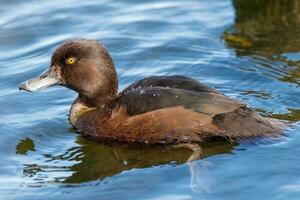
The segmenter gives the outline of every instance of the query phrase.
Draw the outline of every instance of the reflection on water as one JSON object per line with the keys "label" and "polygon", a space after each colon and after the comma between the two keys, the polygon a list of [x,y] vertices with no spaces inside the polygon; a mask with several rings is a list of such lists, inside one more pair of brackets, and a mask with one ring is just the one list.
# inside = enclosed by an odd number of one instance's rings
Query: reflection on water
{"label": "reflection on water", "polygon": [[[231,199],[259,199],[267,197],[271,199],[298,199],[300,194],[299,168],[300,140],[299,136],[300,104],[299,100],[300,74],[300,3],[296,0],[232,0],[144,1],[120,0],[122,1],[65,0],[60,2],[32,0],[28,1],[0,1],[0,51],[0,166],[0,199],[53,199]],[[287,137],[275,141],[244,143],[214,142],[201,145],[201,155],[197,160],[190,163],[186,162],[193,153],[190,149],[170,147],[117,144],[98,144],[87,140],[70,130],[67,115],[69,108],[75,96],[73,92],[57,87],[34,94],[22,93],[18,91],[18,83],[42,72],[49,63],[52,52],[57,45],[70,37],[85,37],[101,40],[108,48],[114,60],[118,74],[121,89],[141,78],[153,75],[172,75],[177,74],[193,77],[233,98],[241,100],[265,115],[280,119],[288,120],[292,123],[286,130]]]}
{"label": "reflection on water", "polygon": [[[45,161],[51,165],[46,165],[26,164],[23,174],[29,177],[43,177],[45,172],[46,174],[49,169],[56,170],[62,169],[74,172],[69,176],[65,177],[61,177],[55,181],[66,183],[81,183],[113,176],[127,170],[138,168],[145,168],[165,164],[181,164],[186,162],[193,153],[190,149],[182,147],[181,148],[177,148],[170,146],[152,146],[133,144],[102,144],[89,141],[78,135],[76,142],[79,146],[70,148],[62,154],[56,155],[44,154]],[[219,154],[231,154],[232,148],[238,144],[222,141],[218,142],[213,142],[201,145],[201,153],[198,159],[202,159],[209,156]],[[33,140],[27,139],[21,141],[16,147],[18,153],[31,150],[30,148],[34,147]],[[68,166],[55,165],[55,163],[62,163],[65,161],[75,161],[76,165]],[[31,144],[25,144],[25,141]],[[43,182],[39,182],[41,185]]]}
{"label": "reflection on water", "polygon": [[35,151],[35,146],[33,141],[29,138],[25,138],[25,139],[20,140],[16,147],[16,153],[19,154],[25,155],[30,151]]}
{"label": "reflection on water", "polygon": [[275,57],[287,52],[300,52],[300,39],[299,35],[300,31],[300,5],[298,0],[291,0],[287,1],[283,0],[255,0],[251,1],[237,0],[233,0],[233,4],[236,16],[235,18],[235,22],[230,31],[226,32],[225,36],[228,40],[228,45],[236,47],[240,52],[241,54],[257,53],[269,57]]}
{"label": "reflection on water", "polygon": [[289,112],[288,113],[278,114],[271,114],[268,116],[275,118],[285,120],[287,120],[291,122],[295,122],[300,121],[300,110],[298,109],[289,109]]}
{"label": "reflection on water", "polygon": [[[259,71],[279,80],[290,83],[299,87],[300,85],[300,26],[300,5],[298,0],[292,0],[288,1],[280,0],[257,0],[251,1],[233,0],[233,4],[236,16],[234,25],[224,32],[223,37],[228,47],[233,48],[238,56],[244,57],[248,57],[258,66],[248,66],[255,71]],[[269,116],[286,120],[297,121],[299,120],[299,108],[288,108],[288,113],[278,114],[268,114]],[[272,99],[269,93],[265,91],[256,91],[246,90],[241,93],[255,96],[259,98]],[[259,68],[267,68],[267,72]]]}

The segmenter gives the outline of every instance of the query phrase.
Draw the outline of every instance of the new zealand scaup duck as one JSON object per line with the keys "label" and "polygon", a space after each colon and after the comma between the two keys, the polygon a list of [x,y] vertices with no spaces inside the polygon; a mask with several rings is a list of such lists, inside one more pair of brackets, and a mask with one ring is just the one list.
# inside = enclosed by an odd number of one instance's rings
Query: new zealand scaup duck
{"label": "new zealand scaup duck", "polygon": [[244,104],[229,98],[215,90],[193,79],[181,76],[154,76],[137,81],[118,94],[118,81],[113,62],[106,48],[95,40],[83,39],[70,39],[57,48],[52,57],[49,69],[37,77],[25,82],[20,85],[20,90],[34,91],[54,85],[62,85],[79,93],[70,110],[69,119],[74,127],[86,137],[98,141],[115,140],[125,142],[140,142],[152,144],[159,143],[179,143],[202,142],[219,138],[234,140],[259,136],[276,136],[280,130],[276,124],[269,119],[259,115]]}

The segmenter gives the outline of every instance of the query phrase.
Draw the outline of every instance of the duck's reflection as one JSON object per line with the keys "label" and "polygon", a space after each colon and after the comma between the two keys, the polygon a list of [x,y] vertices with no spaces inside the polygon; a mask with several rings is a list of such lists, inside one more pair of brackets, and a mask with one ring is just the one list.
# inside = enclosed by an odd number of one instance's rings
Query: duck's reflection
{"label": "duck's reflection", "polygon": [[[135,168],[146,168],[165,164],[176,165],[186,163],[189,168],[191,176],[191,189],[194,191],[204,190],[209,192],[209,184],[211,180],[207,172],[209,163],[202,159],[206,157],[218,154],[231,154],[234,147],[237,143],[222,141],[210,142],[199,146],[195,145],[195,149],[183,146],[155,146],[132,144],[102,144],[89,141],[78,135],[76,139],[74,147],[70,148],[61,155],[44,154],[44,163],[39,159],[39,164],[35,163],[31,164],[24,164],[23,175],[34,179],[34,183],[30,183],[35,186],[54,181],[66,184],[78,184],[96,180],[102,180],[105,178],[113,176],[125,171]],[[18,149],[23,142],[15,147]],[[61,173],[65,174],[62,178]],[[38,148],[36,153],[39,153]],[[59,172],[56,177],[56,172]],[[48,179],[52,176],[51,180]]]}
{"label": "duck's reflection", "polygon": [[[71,176],[65,179],[64,183],[80,183],[93,180],[102,179],[121,173],[121,172],[135,168],[143,168],[170,163],[179,164],[185,163],[194,153],[190,148],[166,146],[158,146],[118,144],[111,145],[105,144],[98,144],[87,140],[79,136],[76,142],[82,146],[76,151],[77,158],[81,161],[71,167],[70,170],[75,172]],[[201,146],[201,150],[200,155],[195,157],[193,160],[200,159],[213,155],[227,153],[231,153],[231,151],[236,144],[234,143],[220,141],[206,144]]]}
{"label": "duck's reflection", "polygon": [[[233,0],[233,5],[235,12],[235,22],[233,26],[224,32],[223,38],[229,47],[233,47],[238,55],[241,56],[245,55],[255,57],[262,65],[264,67],[275,68],[267,63],[279,62],[274,70],[283,75],[279,79],[282,81],[288,82],[300,85],[299,79],[300,75],[300,39],[299,35],[300,31],[300,2],[297,0],[291,0],[287,1],[283,0],[257,0],[253,1],[237,0]],[[289,54],[294,53],[294,55]]]}

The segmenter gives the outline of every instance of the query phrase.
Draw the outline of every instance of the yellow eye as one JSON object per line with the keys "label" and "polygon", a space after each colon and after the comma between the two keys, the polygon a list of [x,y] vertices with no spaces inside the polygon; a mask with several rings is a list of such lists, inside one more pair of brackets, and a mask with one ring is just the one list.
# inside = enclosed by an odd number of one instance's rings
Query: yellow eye
{"label": "yellow eye", "polygon": [[69,57],[71,58],[66,59],[66,63],[72,65],[70,64],[74,64],[76,60],[74,57]]}

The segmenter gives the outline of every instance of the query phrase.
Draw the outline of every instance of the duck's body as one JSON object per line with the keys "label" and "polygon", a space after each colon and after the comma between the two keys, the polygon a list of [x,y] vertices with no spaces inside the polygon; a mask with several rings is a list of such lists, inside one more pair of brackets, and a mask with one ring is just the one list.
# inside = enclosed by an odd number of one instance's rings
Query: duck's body
{"label": "duck's body", "polygon": [[[58,48],[52,58],[51,67],[47,73],[54,77],[57,82],[54,84],[61,84],[76,91],[80,94],[71,107],[69,118],[72,125],[85,136],[96,141],[113,140],[125,142],[140,142],[153,144],[158,143],[172,143],[201,142],[211,140],[216,138],[235,139],[247,138],[259,136],[273,136],[279,133],[279,128],[268,119],[257,114],[252,110],[240,102],[233,100],[193,79],[180,76],[161,76],[145,78],[133,84],[117,95],[117,78],[111,58],[103,46],[92,40],[77,39],[68,41]],[[29,87],[35,88],[36,78],[20,86],[20,89],[33,90]],[[73,63],[58,67],[61,63],[70,58],[74,59],[77,63]],[[42,80],[45,74],[38,78]]]}
{"label": "duck's body", "polygon": [[108,140],[115,140],[123,142],[140,142],[152,144],[163,143],[202,142],[218,138],[231,139],[246,138],[258,136],[273,136],[278,130],[267,119],[260,116],[244,105],[227,97],[212,89],[190,78],[179,76],[160,76],[146,78],[137,82],[130,86],[120,93],[114,101],[107,105],[93,109],[86,107],[78,100],[74,103],[70,112],[70,121],[83,135],[91,139],[99,141]]}

